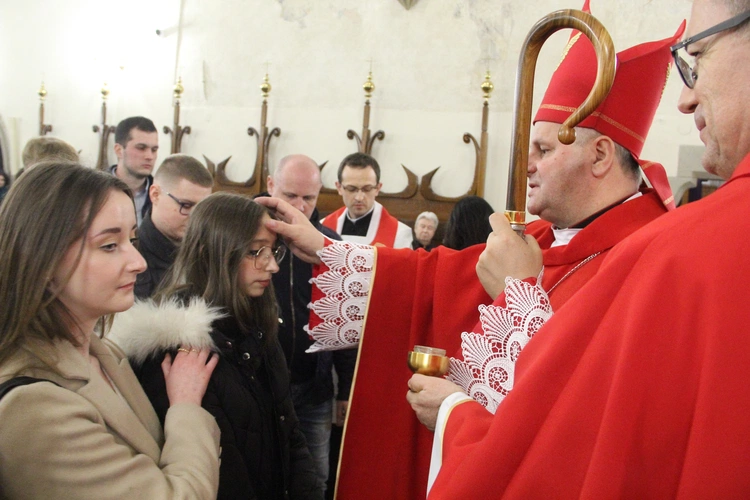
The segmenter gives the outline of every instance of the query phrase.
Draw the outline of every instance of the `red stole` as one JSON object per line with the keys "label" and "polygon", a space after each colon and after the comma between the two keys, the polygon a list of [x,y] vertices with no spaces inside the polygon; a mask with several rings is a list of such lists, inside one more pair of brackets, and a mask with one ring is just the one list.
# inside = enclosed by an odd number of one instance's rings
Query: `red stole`
{"label": "red stole", "polygon": [[[391,216],[383,206],[376,202],[374,206],[372,217],[370,224],[377,224],[377,230],[373,238],[365,243],[374,246],[383,246],[393,248],[399,225],[399,221],[395,217]],[[346,213],[347,208],[344,206],[325,217],[321,223],[325,226],[341,234]],[[341,236],[345,239],[348,239],[346,234]]]}

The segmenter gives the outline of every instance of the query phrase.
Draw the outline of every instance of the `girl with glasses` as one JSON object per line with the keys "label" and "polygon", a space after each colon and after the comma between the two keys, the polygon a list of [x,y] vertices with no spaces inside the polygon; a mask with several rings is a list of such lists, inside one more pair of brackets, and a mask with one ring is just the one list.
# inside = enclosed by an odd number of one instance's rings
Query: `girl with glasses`
{"label": "girl with glasses", "polygon": [[157,365],[165,352],[175,353],[180,345],[186,349],[207,347],[219,353],[219,361],[209,383],[202,405],[217,419],[221,433],[221,462],[218,497],[226,499],[245,499],[318,498],[315,468],[294,412],[286,363],[277,339],[278,315],[271,279],[286,251],[264,224],[270,217],[267,210],[247,197],[225,193],[214,193],[193,208],[187,230],[175,261],[152,302],[139,304],[118,319],[113,327],[112,338],[126,351],[145,390],[160,417],[164,417],[166,397],[163,377]]}

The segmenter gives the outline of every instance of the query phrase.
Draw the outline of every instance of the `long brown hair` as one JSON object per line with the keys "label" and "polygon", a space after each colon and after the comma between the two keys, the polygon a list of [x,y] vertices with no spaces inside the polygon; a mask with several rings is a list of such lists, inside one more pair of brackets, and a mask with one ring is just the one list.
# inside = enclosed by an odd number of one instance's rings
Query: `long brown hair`
{"label": "long brown hair", "polygon": [[[57,338],[66,340],[77,346],[81,345],[76,332],[70,331],[69,325],[74,324],[70,312],[50,289],[51,278],[68,250],[80,241],[79,259],[84,247],[85,238],[93,221],[113,190],[122,191],[132,198],[131,190],[121,181],[112,175],[69,162],[45,162],[32,168],[12,186],[0,209],[0,362],[4,361],[27,340],[35,339],[51,345]],[[56,284],[56,289],[63,290],[70,276]]]}
{"label": "long brown hair", "polygon": [[199,203],[193,210],[175,262],[168,272],[155,296],[157,304],[169,298],[187,292],[200,296],[211,305],[223,308],[235,319],[245,335],[255,326],[272,339],[278,330],[278,314],[273,287],[269,286],[261,297],[252,298],[242,291],[239,283],[240,265],[250,249],[251,243],[261,226],[262,218],[269,213],[265,208],[244,196],[227,193],[214,193]]}

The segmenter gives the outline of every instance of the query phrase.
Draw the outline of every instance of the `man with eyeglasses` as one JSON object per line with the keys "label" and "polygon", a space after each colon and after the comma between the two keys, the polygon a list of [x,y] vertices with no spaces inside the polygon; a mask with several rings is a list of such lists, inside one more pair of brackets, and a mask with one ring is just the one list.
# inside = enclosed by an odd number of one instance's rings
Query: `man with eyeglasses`
{"label": "man with eyeglasses", "polygon": [[[442,467],[429,498],[480,498],[487,495],[514,498],[746,498],[750,493],[750,393],[747,386],[750,375],[750,309],[745,291],[750,275],[750,37],[750,0],[694,0],[686,38],[671,50],[685,84],[677,106],[681,112],[692,115],[705,147],[702,166],[727,182],[712,195],[657,219],[619,245],[598,274],[537,332],[517,360],[515,388],[492,417],[477,403],[444,399],[453,389],[448,381],[415,376],[409,381],[409,398],[421,419],[430,425],[436,421],[429,415],[438,408],[446,441],[441,449]],[[526,280],[535,273],[523,267],[536,251],[514,235],[505,221],[495,218],[495,242],[487,243],[517,257],[503,272],[509,277]],[[520,315],[545,307],[545,293],[512,279],[505,292],[510,304],[516,289],[526,290],[525,298],[536,297],[517,311]]]}
{"label": "man with eyeglasses", "polygon": [[349,155],[342,160],[338,169],[336,187],[344,202],[344,207],[328,215],[321,223],[340,234],[344,240],[364,244],[394,248],[411,248],[412,232],[410,227],[389,214],[376,198],[381,188],[379,163],[372,157],[363,153],[355,153]]}
{"label": "man with eyeglasses", "polygon": [[138,232],[138,247],[148,266],[147,270],[137,276],[134,292],[137,298],[144,299],[153,295],[166,272],[173,263],[176,256],[177,246],[183,239],[192,209],[196,204],[211,194],[213,183],[212,174],[197,160],[187,155],[176,154],[166,158],[160,166],[149,189],[151,207],[145,216]]}

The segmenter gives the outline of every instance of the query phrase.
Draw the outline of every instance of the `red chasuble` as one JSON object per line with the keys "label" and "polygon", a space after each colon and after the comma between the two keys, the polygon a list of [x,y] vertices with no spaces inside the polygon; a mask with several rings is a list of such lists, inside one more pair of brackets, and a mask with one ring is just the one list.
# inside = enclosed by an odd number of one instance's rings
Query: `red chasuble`
{"label": "red chasuble", "polygon": [[[428,252],[377,248],[377,257],[345,430],[338,480],[337,499],[425,498],[433,434],[420,424],[405,399],[410,372],[406,364],[407,353],[415,344],[443,348],[450,354],[459,352],[462,332],[471,331],[479,318],[478,305],[492,303],[476,277],[475,265],[485,245],[478,245],[459,252],[440,247]],[[558,284],[549,296],[554,308],[558,308],[594,275],[604,259],[604,254],[624,238],[666,211],[657,195],[648,189],[644,195],[609,210],[584,229],[565,247],[548,248],[554,240],[549,223],[541,221],[530,224],[527,232],[535,236],[543,249],[545,266],[544,286],[546,290]],[[580,263],[598,252],[602,252],[577,269]],[[311,326],[318,320],[311,314]],[[314,289],[314,299],[321,295]]]}
{"label": "red chasuble", "polygon": [[473,401],[457,405],[448,416],[442,468],[429,498],[747,498],[750,494],[750,333],[750,310],[745,292],[750,275],[750,155],[744,159],[729,182],[709,197],[665,215],[614,249],[596,276],[535,335],[517,360],[515,388],[500,405],[494,417]]}

